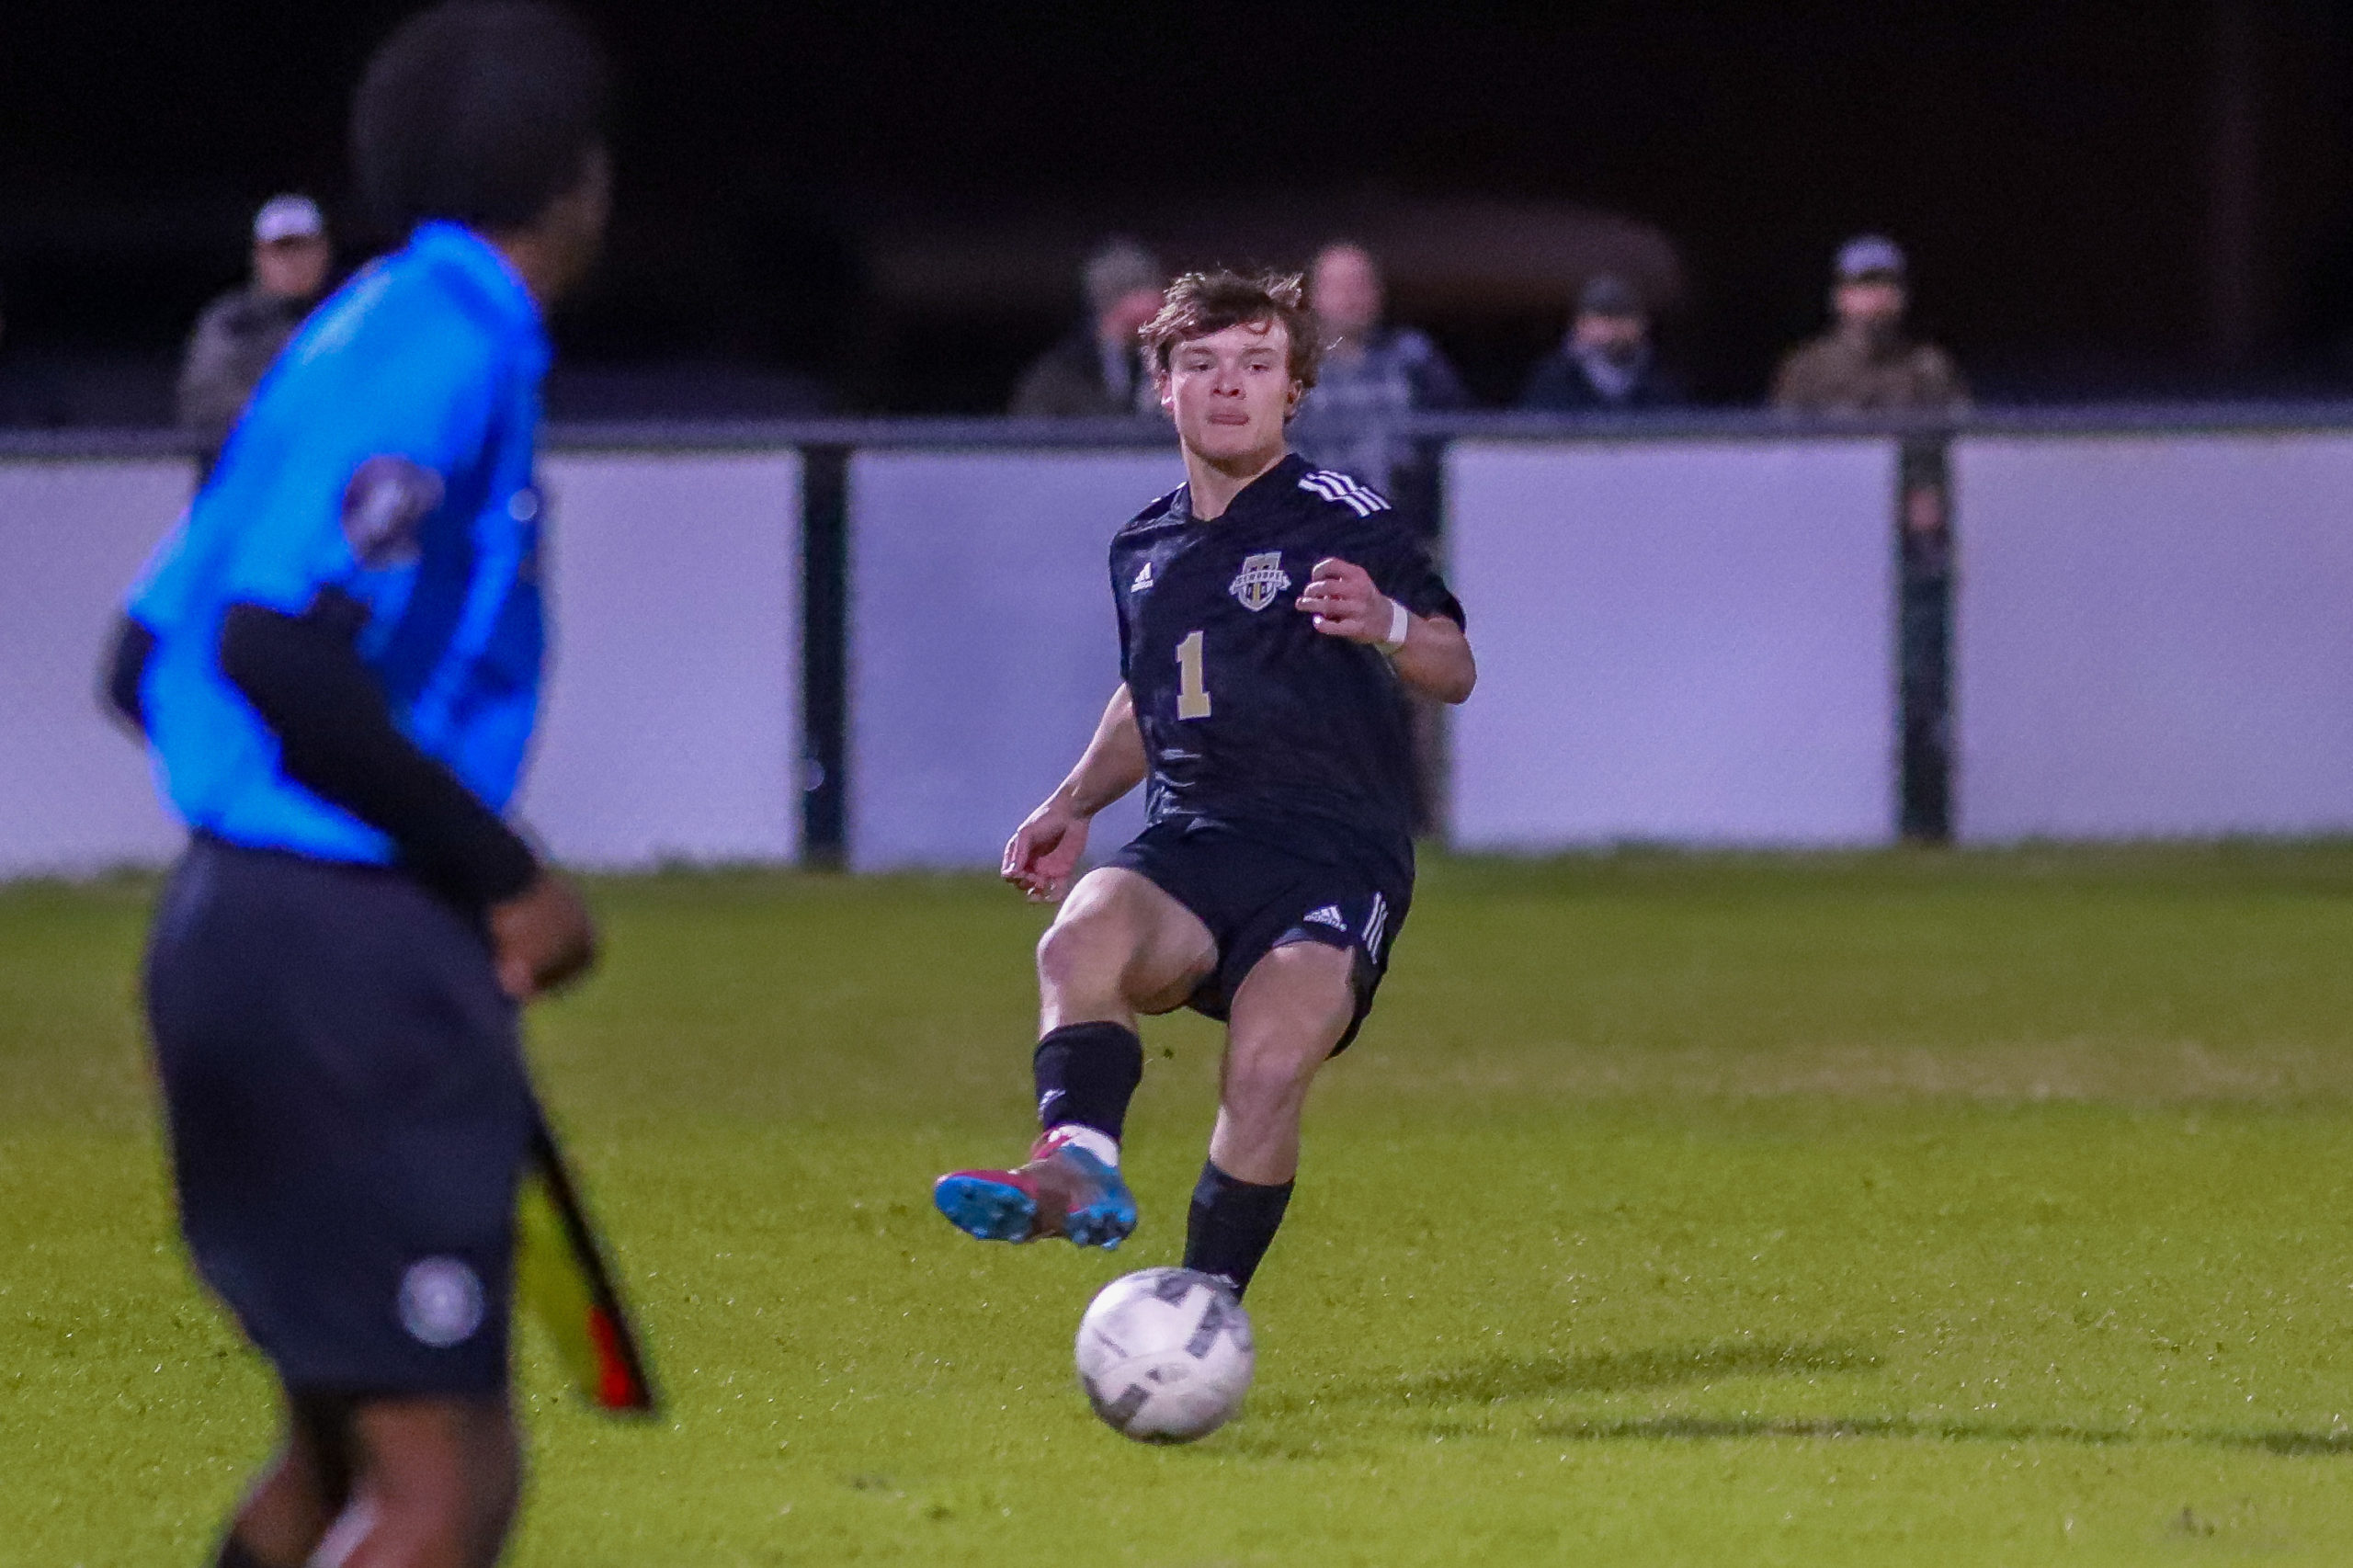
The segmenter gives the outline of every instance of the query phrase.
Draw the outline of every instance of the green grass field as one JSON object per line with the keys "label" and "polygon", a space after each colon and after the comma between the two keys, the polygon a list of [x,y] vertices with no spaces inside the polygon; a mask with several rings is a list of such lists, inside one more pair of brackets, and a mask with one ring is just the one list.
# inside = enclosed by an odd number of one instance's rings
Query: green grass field
{"label": "green grass field", "polygon": [[[660,1427],[606,1423],[568,1402],[536,1348],[525,1361],[535,1478],[514,1561],[541,1566],[755,1564],[1720,1564],[2341,1563],[2353,1558],[2353,846],[1726,859],[1637,854],[1535,866],[1430,866],[1379,1013],[1316,1093],[1300,1197],[1252,1299],[1262,1356],[1245,1417],[1190,1449],[1133,1447],[1098,1426],[1072,1383],[1069,1340],[1089,1291],[1119,1270],[1174,1260],[1211,1108],[1216,1034],[1191,1017],[1155,1025],[1130,1146],[1145,1224],[1118,1256],[983,1247],[951,1233],[926,1203],[931,1176],[1025,1145],[1035,910],[983,881],[680,876],[601,884],[610,967],[534,1025],[541,1079],[632,1281],[673,1407]],[[262,1372],[188,1280],[173,1235],[132,1002],[146,885],[0,892],[0,1565],[196,1564],[272,1425]]]}

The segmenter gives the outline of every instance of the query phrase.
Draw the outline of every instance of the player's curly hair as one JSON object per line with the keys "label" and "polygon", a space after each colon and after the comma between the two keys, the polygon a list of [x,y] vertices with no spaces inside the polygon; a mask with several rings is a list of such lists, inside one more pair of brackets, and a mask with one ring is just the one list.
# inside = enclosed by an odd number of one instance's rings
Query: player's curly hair
{"label": "player's curly hair", "polygon": [[1165,376],[1178,345],[1246,324],[1281,324],[1287,332],[1289,373],[1303,389],[1314,386],[1324,348],[1320,332],[1305,303],[1304,280],[1300,275],[1269,271],[1253,276],[1221,269],[1183,274],[1166,289],[1161,310],[1138,334],[1153,367]]}
{"label": "player's curly hair", "polygon": [[447,0],[405,20],[373,54],[354,98],[350,125],[351,154],[360,195],[375,218],[399,232],[433,217],[456,221],[487,232],[526,227],[577,183],[603,137],[608,80],[602,49],[573,16],[547,0]]}

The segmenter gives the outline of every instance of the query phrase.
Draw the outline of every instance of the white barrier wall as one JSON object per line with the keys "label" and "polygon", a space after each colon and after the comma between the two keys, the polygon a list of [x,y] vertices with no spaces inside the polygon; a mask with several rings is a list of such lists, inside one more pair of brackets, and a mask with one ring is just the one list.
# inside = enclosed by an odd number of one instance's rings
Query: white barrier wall
{"label": "white barrier wall", "polygon": [[[1119,526],[1184,477],[1174,452],[883,452],[858,453],[850,463],[849,848],[854,868],[995,866],[1009,834],[1074,762],[1120,678],[1108,564],[1108,543]],[[1097,819],[1091,846],[1097,854],[1116,846],[1142,824],[1141,790]]]}
{"label": "white barrier wall", "polygon": [[2353,437],[2336,433],[2142,437],[1964,437],[1952,452],[1962,563],[1956,615],[1957,833],[1969,841],[2346,832],[2353,819]]}
{"label": "white barrier wall", "polygon": [[1896,448],[1886,439],[1456,445],[1447,463],[1452,579],[1468,614],[1482,681],[1452,722],[1452,836],[1465,849],[1534,850],[1623,841],[1764,846],[1868,845],[1893,836],[1894,741],[1893,505]]}
{"label": "white barrier wall", "polygon": [[[547,460],[556,664],[523,812],[560,858],[590,867],[644,866],[662,860],[788,860],[797,855],[800,799],[799,461],[790,453],[557,456]],[[176,852],[182,834],[156,800],[142,752],[102,717],[95,699],[97,672],[124,590],[188,500],[192,471],[177,460],[89,460],[0,462],[0,876],[85,872],[118,864],[160,864]]]}
{"label": "white barrier wall", "polygon": [[521,812],[560,860],[593,868],[644,867],[665,861],[788,861],[798,855],[801,798],[800,460],[790,450],[777,453],[571,454],[546,459],[554,632],[552,678]]}
{"label": "white barrier wall", "polygon": [[[1448,458],[1454,579],[1469,608],[1483,680],[1454,721],[1452,831],[1465,848],[1540,849],[1626,840],[1800,846],[1881,842],[1891,835],[1895,729],[1891,439],[1748,438],[1457,444]],[[1967,840],[2353,831],[2353,434],[1965,437],[1953,455],[1963,555],[1956,619],[1957,821]],[[799,461],[785,452],[564,453],[548,459],[557,646],[547,718],[524,811],[560,858],[589,866],[793,858],[800,818]],[[1075,758],[1118,677],[1105,550],[1119,523],[1181,477],[1167,452],[868,450],[851,465],[850,841],[856,867],[993,865],[1006,834]],[[137,752],[97,712],[93,682],[122,591],[186,501],[188,467],[170,459],[0,460],[0,877],[162,861],[178,842]],[[1100,824],[1098,850],[1120,843],[1141,817],[1131,800]]]}
{"label": "white barrier wall", "polygon": [[155,799],[142,749],[101,715],[97,695],[100,662],[108,650],[121,599],[151,550],[175,523],[193,487],[192,465],[178,460],[123,460],[102,462],[18,460],[0,462],[0,877],[87,872],[125,863],[159,864],[175,853],[182,834]]}

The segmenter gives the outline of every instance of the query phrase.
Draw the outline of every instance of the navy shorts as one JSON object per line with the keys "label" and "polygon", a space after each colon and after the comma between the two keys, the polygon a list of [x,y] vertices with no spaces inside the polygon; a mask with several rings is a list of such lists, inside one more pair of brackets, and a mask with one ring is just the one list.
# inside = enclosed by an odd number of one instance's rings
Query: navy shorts
{"label": "navy shorts", "polygon": [[1200,819],[1173,818],[1153,824],[1106,862],[1145,877],[1203,921],[1217,944],[1217,965],[1186,1004],[1212,1019],[1226,1020],[1240,983],[1267,952],[1293,942],[1314,942],[1353,952],[1354,1014],[1333,1054],[1352,1043],[1368,1015],[1412,899],[1412,872],[1392,868],[1374,856],[1285,849],[1273,831],[1263,835]]}
{"label": "navy shorts", "polygon": [[369,1395],[490,1395],[508,1381],[514,1201],[537,1112],[520,1051],[517,1008],[502,992],[480,926],[404,875],[384,868],[329,862],[198,837],[170,879],[158,910],[146,961],[147,1006],[165,1100],[180,1219],[195,1266],[290,1389]]}

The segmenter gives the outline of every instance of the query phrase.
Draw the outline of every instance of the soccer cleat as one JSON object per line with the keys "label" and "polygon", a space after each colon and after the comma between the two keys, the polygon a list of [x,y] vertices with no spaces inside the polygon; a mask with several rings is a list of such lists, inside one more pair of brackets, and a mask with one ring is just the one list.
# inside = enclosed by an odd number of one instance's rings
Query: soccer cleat
{"label": "soccer cleat", "polygon": [[935,1204],[952,1225],[979,1239],[1020,1243],[1060,1234],[1078,1245],[1116,1249],[1139,1221],[1136,1205],[1117,1167],[1070,1143],[1057,1130],[1042,1136],[1033,1147],[1031,1160],[1013,1170],[967,1170],[941,1176],[934,1186]]}

